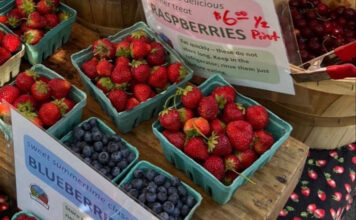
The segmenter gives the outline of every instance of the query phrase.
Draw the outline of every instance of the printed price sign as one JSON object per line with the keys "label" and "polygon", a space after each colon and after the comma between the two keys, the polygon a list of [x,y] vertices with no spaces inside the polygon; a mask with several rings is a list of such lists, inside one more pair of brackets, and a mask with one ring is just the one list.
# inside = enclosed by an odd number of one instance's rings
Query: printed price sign
{"label": "printed price sign", "polygon": [[168,0],[142,0],[148,24],[167,42],[181,53],[181,54],[193,68],[198,75],[205,77],[218,73],[234,84],[276,91],[290,94],[294,94],[293,82],[289,74],[290,70],[285,46],[282,37],[277,14],[272,0]]}
{"label": "printed price sign", "polygon": [[69,151],[52,137],[29,121],[14,109],[11,109],[14,145],[17,198],[18,206],[22,209],[33,213],[42,219],[88,220],[90,219],[107,220],[117,220],[158,219],[121,191],[117,187],[94,170]]}

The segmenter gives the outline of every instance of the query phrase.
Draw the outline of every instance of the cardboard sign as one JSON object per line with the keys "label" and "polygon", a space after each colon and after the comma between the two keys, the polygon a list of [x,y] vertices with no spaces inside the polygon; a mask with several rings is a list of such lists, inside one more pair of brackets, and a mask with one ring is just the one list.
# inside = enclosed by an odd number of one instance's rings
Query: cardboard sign
{"label": "cardboard sign", "polygon": [[148,219],[158,219],[121,191],[113,184],[90,167],[69,151],[56,140],[44,131],[29,121],[19,113],[13,109],[11,110],[14,145],[17,197],[18,205],[21,209],[31,212],[43,219],[89,220],[87,219],[110,220],[122,219],[125,220]]}
{"label": "cardboard sign", "polygon": [[219,73],[230,82],[235,84],[281,92],[290,94],[294,94],[293,82],[289,74],[290,70],[285,46],[282,37],[277,14],[272,0],[157,0],[142,0],[148,24],[153,29],[166,41],[179,51],[199,76],[207,77],[211,74]]}

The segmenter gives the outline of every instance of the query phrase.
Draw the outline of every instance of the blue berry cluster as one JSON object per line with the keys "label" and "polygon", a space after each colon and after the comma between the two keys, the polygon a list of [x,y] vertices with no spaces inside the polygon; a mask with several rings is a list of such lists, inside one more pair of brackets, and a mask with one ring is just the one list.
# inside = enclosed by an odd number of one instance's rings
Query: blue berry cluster
{"label": "blue berry cluster", "polygon": [[109,135],[104,134],[99,128],[96,119],[91,119],[87,122],[84,122],[81,126],[77,126],[73,131],[73,137],[72,141],[65,142],[64,144],[83,159],[86,163],[91,164],[93,168],[97,170],[105,176],[110,179],[112,179],[119,175],[135,158],[134,152],[131,152],[125,143],[121,139],[117,134]]}
{"label": "blue berry cluster", "polygon": [[196,203],[195,198],[189,194],[183,185],[177,177],[169,178],[152,170],[146,170],[136,169],[133,174],[133,178],[130,182],[122,184],[121,188],[127,193],[149,208],[163,220],[175,220],[184,219]]}

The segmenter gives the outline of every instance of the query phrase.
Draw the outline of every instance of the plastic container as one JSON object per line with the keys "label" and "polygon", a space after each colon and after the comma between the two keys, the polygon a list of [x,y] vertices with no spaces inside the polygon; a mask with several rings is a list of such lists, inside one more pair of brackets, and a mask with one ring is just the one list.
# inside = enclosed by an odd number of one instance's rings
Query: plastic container
{"label": "plastic container", "polygon": [[[132,168],[129,173],[123,180],[120,184],[119,186],[121,186],[125,183],[130,182],[133,178],[133,172],[138,169],[146,170],[151,169],[165,176],[165,177],[172,178],[172,175],[160,168],[146,161],[141,161],[135,165],[136,166]],[[202,196],[196,191],[188,185],[185,183],[181,181],[181,182],[184,186],[190,195],[194,197],[197,202],[193,207],[188,214],[183,220],[187,220],[191,219],[195,211],[200,205],[202,200]],[[150,210],[149,208],[146,209]]]}
{"label": "plastic container", "polygon": [[[38,64],[54,53],[55,51],[68,41],[70,34],[72,25],[76,19],[77,13],[75,10],[64,4],[60,2],[59,10],[66,12],[71,15],[68,19],[60,23],[45,34],[43,38],[36,45],[32,45],[25,43],[26,51],[25,58],[32,64]],[[11,0],[0,8],[0,14],[6,14],[15,7],[15,0]]]}
{"label": "plastic container", "polygon": [[170,62],[181,62],[188,69],[188,74],[183,81],[171,85],[167,90],[144,102],[129,111],[117,112],[110,101],[102,91],[94,85],[92,81],[82,72],[81,68],[82,64],[92,58],[91,46],[86,49],[72,55],[71,59],[73,64],[79,73],[86,90],[97,100],[104,111],[111,116],[116,125],[121,132],[126,133],[130,131],[137,126],[143,121],[147,120],[158,114],[163,108],[166,99],[174,93],[178,87],[184,87],[187,82],[191,79],[193,72],[186,64],[179,54],[159,38],[156,37],[154,32],[148,28],[144,22],[139,22],[131,27],[123,30],[115,35],[108,37],[109,40],[113,42],[118,42],[124,39],[131,33],[137,30],[142,29],[147,32],[150,37],[163,45],[168,54],[167,56]]}
{"label": "plastic container", "polygon": [[[161,132],[163,129],[158,120],[152,125],[155,136],[159,139],[166,158],[169,162],[173,164],[179,169],[185,171],[186,175],[190,177],[196,184],[200,186],[206,191],[208,195],[212,196],[213,200],[220,204],[226,204],[234,194],[236,190],[247,181],[241,177],[236,178],[231,185],[227,186],[218,180],[209,172],[182,151],[177,148],[168,141]],[[278,148],[282,145],[289,136],[292,130],[292,127],[273,113],[268,110],[270,121],[266,129],[266,130],[273,135],[275,142],[272,147],[258,158],[252,165],[242,172],[245,176],[250,177],[258,170],[262,168],[271,158],[275,153]],[[218,86],[231,85],[227,82],[219,75],[213,75],[203,83],[199,87],[204,95],[207,95],[211,94],[212,90]],[[240,103],[245,107],[258,104],[257,102],[238,93],[235,101]]]}
{"label": "plastic container", "polygon": [[[8,60],[0,66],[0,86],[2,86],[6,83],[11,81],[19,72],[20,69],[21,59],[25,53],[25,48],[24,44],[21,44],[21,49]],[[0,31],[7,33],[11,33],[11,31],[7,27],[0,23]],[[0,4],[1,6],[1,1]]]}
{"label": "plastic container", "polygon": [[[120,183],[120,182],[128,171],[135,165],[138,160],[139,156],[139,153],[137,149],[125,140],[122,137],[121,139],[127,146],[129,150],[135,154],[135,158],[121,173],[112,180],[113,183]],[[88,121],[95,118],[98,124],[99,130],[105,134],[110,135],[115,134],[115,132],[102,121],[99,118],[93,117],[90,118],[80,123],[78,126],[82,125],[83,123]],[[73,136],[73,132],[71,131],[68,133],[65,136],[59,140],[62,142],[68,141],[72,140]]]}
{"label": "plastic container", "polygon": [[36,219],[40,220],[38,217],[29,212],[25,211],[21,211],[16,213],[12,216],[11,220],[17,220],[17,219],[19,216],[24,214],[31,217],[35,217]]}
{"label": "plastic container", "polygon": [[[71,111],[68,112],[68,113],[52,126],[47,129],[47,132],[57,138],[61,138],[65,134],[73,127],[79,123],[81,119],[83,109],[86,104],[86,94],[82,91],[73,85],[69,94],[69,98],[76,102],[76,104]],[[50,69],[41,64],[37,64],[30,69],[38,73],[38,75],[47,77],[51,79],[56,78],[64,78],[58,74]],[[4,122],[5,121],[0,120],[0,128],[6,137],[12,140],[12,133],[11,126]],[[10,83],[14,85],[14,82]]]}

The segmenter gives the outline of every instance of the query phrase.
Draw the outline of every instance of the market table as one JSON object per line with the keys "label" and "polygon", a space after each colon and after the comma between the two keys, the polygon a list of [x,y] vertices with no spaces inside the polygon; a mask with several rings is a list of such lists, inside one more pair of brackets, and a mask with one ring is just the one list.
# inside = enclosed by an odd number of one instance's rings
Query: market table
{"label": "market table", "polygon": [[[289,196],[297,184],[303,169],[308,152],[308,147],[302,143],[291,137],[283,144],[272,159],[260,170],[256,172],[252,179],[256,184],[248,183],[237,190],[234,196],[228,204],[220,206],[204,193],[203,189],[196,185],[186,176],[184,172],[178,170],[165,159],[158,140],[154,137],[151,127],[156,118],[150,120],[143,123],[132,131],[127,134],[120,134],[108,115],[104,112],[92,97],[88,95],[87,105],[84,109],[83,114],[83,119],[94,116],[96,116],[100,118],[124,138],[138,149],[140,153],[140,160],[147,160],[161,167],[167,171],[177,176],[201,193],[203,197],[203,201],[192,219],[275,219],[285,204]],[[84,91],[79,75],[71,63],[70,59],[70,55],[88,46],[98,38],[98,34],[76,23],[73,26],[69,42],[60,49],[43,64],[62,75],[67,79]],[[13,162],[13,152],[11,148],[6,147],[6,142],[3,136],[0,136],[0,188],[3,188],[10,196],[15,197],[15,182]],[[24,62],[21,67],[23,71],[31,66]]]}

